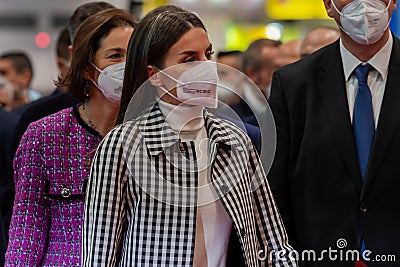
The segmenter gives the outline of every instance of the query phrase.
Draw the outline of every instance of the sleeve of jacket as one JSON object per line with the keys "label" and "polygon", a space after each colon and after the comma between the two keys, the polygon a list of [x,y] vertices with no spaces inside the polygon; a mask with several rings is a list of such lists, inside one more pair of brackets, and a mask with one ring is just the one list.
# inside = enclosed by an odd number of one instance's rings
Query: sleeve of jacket
{"label": "sleeve of jacket", "polygon": [[288,108],[281,82],[280,77],[277,73],[274,72],[271,92],[271,96],[269,100],[269,104],[274,117],[277,135],[277,141],[275,154],[272,166],[268,174],[268,180],[277,203],[279,210],[284,222],[289,238],[291,237],[292,229],[291,230],[292,225],[290,212],[290,199],[288,178],[289,174],[290,136],[290,122]]}
{"label": "sleeve of jacket", "polygon": [[82,249],[82,266],[119,266],[123,243],[123,238],[126,227],[126,175],[127,170],[120,138],[120,131],[111,131],[100,144],[97,150],[91,166],[91,170],[88,183],[85,206],[84,217]]}
{"label": "sleeve of jacket", "polygon": [[16,192],[9,233],[9,243],[6,255],[6,262],[5,266],[11,267],[12,266],[40,266],[46,249],[46,244],[48,229],[48,222],[50,217],[49,204],[45,197],[45,191],[44,163],[42,150],[43,144],[42,136],[43,134],[42,128],[38,125],[31,125],[23,137],[16,153],[14,160],[14,173]]}
{"label": "sleeve of jacket", "polygon": [[252,178],[253,198],[253,204],[255,211],[255,217],[257,222],[257,226],[259,243],[263,249],[258,255],[262,266],[266,265],[273,266],[297,266],[297,261],[293,249],[289,244],[288,237],[282,219],[265,175],[264,171],[257,154],[253,148],[250,149],[249,166],[250,174]]}

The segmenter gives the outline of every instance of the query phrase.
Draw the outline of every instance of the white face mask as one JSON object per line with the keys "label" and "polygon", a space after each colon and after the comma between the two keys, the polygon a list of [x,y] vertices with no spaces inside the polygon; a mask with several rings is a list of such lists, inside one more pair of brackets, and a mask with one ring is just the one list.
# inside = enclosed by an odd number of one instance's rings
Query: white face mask
{"label": "white face mask", "polygon": [[332,5],[340,15],[341,26],[337,25],[357,43],[365,45],[373,44],[380,40],[389,25],[390,21],[388,11],[391,1],[390,0],[388,5],[379,0],[355,0],[342,8],[340,12],[332,0]]}
{"label": "white face mask", "polygon": [[176,89],[177,95],[176,97],[163,87],[160,86],[161,89],[175,99],[188,105],[201,106],[212,108],[216,108],[218,103],[216,89],[219,78],[218,76],[216,63],[212,61],[204,61],[185,71],[176,79],[165,72],[161,70],[159,71],[161,72],[173,80],[177,83]]}
{"label": "white face mask", "polygon": [[91,80],[99,89],[103,94],[111,103],[118,104],[120,103],[121,96],[122,92],[123,80],[124,76],[125,62],[121,62],[116,64],[110,65],[105,68],[101,70],[96,66],[92,63],[91,63],[100,73],[98,77],[98,82],[96,83],[92,78]]}

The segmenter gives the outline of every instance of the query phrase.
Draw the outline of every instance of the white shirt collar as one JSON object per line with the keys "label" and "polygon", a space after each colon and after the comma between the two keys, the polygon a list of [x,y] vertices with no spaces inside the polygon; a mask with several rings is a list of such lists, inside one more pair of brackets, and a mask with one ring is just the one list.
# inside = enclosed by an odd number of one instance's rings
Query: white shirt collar
{"label": "white shirt collar", "polygon": [[340,42],[340,50],[342,58],[343,65],[345,78],[347,82],[350,76],[358,65],[362,63],[368,63],[376,70],[377,70],[383,79],[386,80],[388,69],[389,62],[393,44],[393,39],[391,33],[389,33],[389,37],[386,43],[373,57],[366,62],[362,62],[357,58],[348,50],[344,46],[341,39]]}

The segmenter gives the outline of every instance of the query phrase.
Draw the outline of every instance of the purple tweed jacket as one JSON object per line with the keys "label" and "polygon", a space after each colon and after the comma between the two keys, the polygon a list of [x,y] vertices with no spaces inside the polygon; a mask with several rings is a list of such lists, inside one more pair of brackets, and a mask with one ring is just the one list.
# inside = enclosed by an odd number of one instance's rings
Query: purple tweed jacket
{"label": "purple tweed jacket", "polygon": [[76,107],[66,109],[32,123],[24,134],[14,159],[14,174],[16,189],[16,193],[9,235],[9,243],[6,254],[6,266],[81,266],[81,231],[83,222],[84,200],[86,183],[89,173],[91,160],[101,137],[99,133],[85,124],[80,117]]}

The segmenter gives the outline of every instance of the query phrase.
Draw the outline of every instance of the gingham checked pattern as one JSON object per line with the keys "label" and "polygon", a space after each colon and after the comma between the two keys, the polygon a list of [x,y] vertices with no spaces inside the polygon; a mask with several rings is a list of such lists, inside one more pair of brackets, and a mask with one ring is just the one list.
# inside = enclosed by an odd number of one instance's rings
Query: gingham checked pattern
{"label": "gingham checked pattern", "polygon": [[[176,135],[166,123],[157,105],[145,115],[134,121],[127,122],[111,131],[101,143],[93,161],[88,185],[84,216],[83,239],[83,266],[192,266],[194,252],[197,190],[196,155],[193,142],[181,143]],[[265,179],[265,175],[251,141],[240,129],[228,122],[217,118],[209,112],[204,112],[205,122],[209,138],[212,162],[211,171],[211,180],[216,193],[232,220],[233,228],[238,234],[247,266],[262,266],[268,263],[258,260],[258,252],[267,246],[269,250],[286,251],[286,256],[292,249],[288,243],[285,230],[267,182],[263,182],[256,190],[252,190],[253,184]],[[296,261],[278,260],[273,257],[268,260],[272,266],[297,266]]]}

